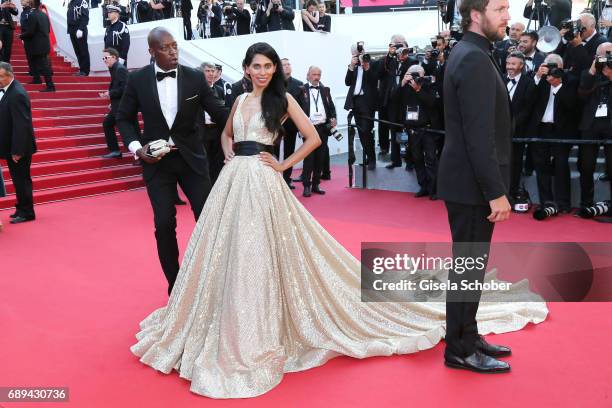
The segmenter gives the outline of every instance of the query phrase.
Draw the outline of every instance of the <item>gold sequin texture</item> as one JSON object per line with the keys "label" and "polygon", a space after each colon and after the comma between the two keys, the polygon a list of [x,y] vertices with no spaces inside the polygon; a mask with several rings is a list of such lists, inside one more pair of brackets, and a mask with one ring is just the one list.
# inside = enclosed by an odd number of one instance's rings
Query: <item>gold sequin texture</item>
{"label": "gold sequin texture", "polygon": [[[154,311],[140,323],[137,343],[130,348],[141,362],[163,373],[177,370],[182,378],[191,380],[191,392],[214,398],[243,398],[261,395],[277,385],[285,373],[300,371],[321,365],[339,354],[359,358],[411,353],[433,348],[445,335],[445,303],[370,303],[360,302],[360,263],[327,232],[297,200],[279,173],[261,163],[256,156],[236,156],[225,166],[211,192],[189,242],[175,286],[167,305]],[[545,321],[548,311],[544,302],[520,302],[508,303],[482,302],[477,317],[481,333],[517,331],[530,322],[535,323]],[[243,127],[242,115],[239,108],[233,122],[236,141],[253,140],[272,145],[273,136],[264,127],[260,116]],[[528,285],[517,285],[516,291],[528,292]]]}

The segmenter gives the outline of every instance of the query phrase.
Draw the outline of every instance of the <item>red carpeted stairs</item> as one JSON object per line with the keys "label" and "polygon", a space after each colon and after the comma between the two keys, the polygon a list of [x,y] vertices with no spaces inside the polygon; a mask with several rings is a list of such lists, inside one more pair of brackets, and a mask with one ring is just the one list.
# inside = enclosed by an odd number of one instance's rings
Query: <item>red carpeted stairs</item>
{"label": "red carpeted stairs", "polygon": [[[123,159],[104,159],[100,157],[107,152],[102,125],[103,118],[108,110],[109,99],[99,97],[99,93],[108,90],[109,77],[76,77],[72,75],[79,70],[72,67],[57,55],[52,58],[53,77],[57,91],[53,93],[39,93],[44,85],[29,85],[32,79],[28,74],[28,68],[24,50],[16,29],[11,61],[17,80],[21,82],[29,93],[31,101],[33,122],[38,151],[33,157],[31,170],[34,190],[34,200],[36,204],[140,188],[143,184],[140,166],[133,166],[133,156],[125,152]],[[14,189],[6,163],[0,160],[8,196],[0,198],[0,209],[10,208],[15,205]]]}

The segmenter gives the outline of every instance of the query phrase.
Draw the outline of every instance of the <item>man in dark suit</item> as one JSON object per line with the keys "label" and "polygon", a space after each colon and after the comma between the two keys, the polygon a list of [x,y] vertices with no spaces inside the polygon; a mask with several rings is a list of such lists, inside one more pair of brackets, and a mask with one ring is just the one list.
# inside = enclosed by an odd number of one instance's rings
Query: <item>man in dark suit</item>
{"label": "man in dark suit", "polygon": [[[293,121],[288,118],[283,125],[284,131],[285,133],[283,139],[283,157],[285,158],[290,156],[295,151],[295,147],[298,130]],[[292,67],[290,62],[287,58],[283,58],[282,61],[284,74],[286,79],[287,87],[287,92],[293,96],[298,101],[302,91],[303,83],[292,76]],[[291,181],[291,176],[293,168],[291,167],[283,172],[283,177],[291,190],[295,188]],[[280,144],[275,144],[275,153],[276,157],[280,157]]]}
{"label": "man in dark suit", "polygon": [[[533,98],[535,89],[535,85],[532,77],[523,72],[525,65],[524,55],[520,51],[515,51],[508,56],[505,63],[507,76],[506,79],[506,85],[511,103],[511,109],[514,120],[514,137],[524,138],[529,136],[527,132],[533,104]],[[512,143],[512,150],[511,174],[510,189],[510,198],[514,199],[519,193],[521,177],[525,152],[525,143]]]}
{"label": "man in dark suit", "polygon": [[[534,96],[534,101],[528,133],[537,137],[547,139],[567,139],[576,138],[578,133],[578,111],[577,82],[571,80],[571,77],[563,73],[563,60],[558,54],[549,54],[534,77],[536,88]],[[533,160],[536,173],[540,205],[542,207],[555,206],[560,212],[567,213],[571,211],[569,154],[572,145],[557,143],[533,143],[532,148]],[[558,64],[556,69],[549,69],[546,65],[550,63]]]}
{"label": "man in dark suit", "polygon": [[252,83],[246,71],[246,67],[243,66],[244,75],[242,79],[236,82],[231,85],[231,99],[229,107],[233,106],[236,99],[243,93],[252,92],[253,88]]}
{"label": "man in dark suit", "polygon": [[[128,71],[126,67],[119,61],[119,52],[113,48],[107,48],[103,50],[103,59],[110,72],[111,80],[108,91],[100,94],[100,97],[110,98],[110,110],[103,122],[103,127],[106,141],[109,152],[102,157],[106,158],[121,158],[122,156],[115,131],[116,119],[117,110],[127,83]],[[134,125],[139,133],[138,122],[135,120]]]}
{"label": "man in dark suit", "polygon": [[12,16],[18,16],[18,11],[17,6],[10,0],[2,0],[0,4],[0,42],[3,46],[0,50],[0,61],[2,61],[10,63],[11,53],[12,51],[13,35],[15,24]]}
{"label": "man in dark suit", "polygon": [[519,41],[518,49],[525,57],[525,65],[524,69],[527,74],[533,77],[534,74],[545,59],[545,54],[537,50],[536,48],[539,38],[537,32],[533,31],[529,31],[522,34]]}
{"label": "man in dark suit", "polygon": [[69,34],[78,63],[79,67],[79,72],[74,75],[81,76],[88,76],[90,71],[90,58],[87,41],[88,37],[89,7],[87,0],[71,0],[68,5],[67,14],[67,33]]}
{"label": "man in dark suit", "polygon": [[[22,7],[22,11],[20,17],[21,32],[27,31],[28,22],[30,14],[32,11],[32,4],[31,0],[21,0]],[[30,40],[23,40],[23,44],[26,57],[29,68],[28,73],[32,77],[32,66],[30,44]]]}
{"label": "man in dark suit", "polygon": [[551,25],[559,29],[562,21],[571,18],[571,12],[572,4],[571,0],[548,0],[546,4],[542,4],[539,10],[534,13],[533,6],[534,0],[529,0],[524,9],[524,18],[531,19],[531,18],[539,24],[539,28],[545,25]]}
{"label": "man in dark suit", "polygon": [[20,38],[25,41],[29,42],[32,73],[33,79],[32,84],[38,84],[42,83],[40,76],[45,77],[46,87],[40,92],[55,92],[55,87],[52,78],[53,73],[51,69],[51,64],[49,59],[50,47],[50,41],[49,37],[50,29],[50,24],[48,16],[40,10],[40,0],[32,0],[32,10],[28,19],[27,29],[21,33]]}
{"label": "man in dark suit", "polygon": [[[208,162],[209,173],[212,185],[214,185],[223,167],[225,159],[221,144],[221,136],[225,123],[215,123],[208,112],[202,111],[198,118],[198,124],[200,136],[203,142]],[[217,72],[217,68],[214,63],[204,62],[199,66],[202,72],[215,97],[222,101],[225,105],[224,92],[222,87],[215,84]]]}
{"label": "man in dark suit", "polygon": [[32,181],[30,171],[32,156],[36,151],[32,119],[30,99],[25,89],[14,77],[13,69],[10,64],[0,61],[0,157],[6,159],[16,195],[16,211],[11,217],[11,224],[15,224],[35,220],[33,201]]}
{"label": "man in dark suit", "polygon": [[245,35],[250,34],[251,15],[248,10],[244,8],[244,0],[236,0],[236,35]]}
{"label": "man in dark suit", "polygon": [[[463,32],[462,40],[451,51],[445,74],[444,93],[446,136],[439,164],[437,196],[445,200],[453,243],[453,258],[484,259],[482,267],[469,268],[461,274],[453,270],[449,271],[449,281],[461,287],[461,281],[483,282],[489,249],[495,223],[509,219],[511,209],[507,196],[510,175],[509,169],[511,149],[512,126],[510,106],[507,90],[492,53],[492,42],[503,38],[509,17],[509,5],[507,0],[491,0],[484,6],[480,0],[463,0],[461,8]],[[478,333],[476,318],[481,291],[456,290],[447,292],[446,307],[446,339],[445,362],[447,366],[481,372],[509,372],[509,364],[494,358],[510,354],[510,348],[488,344]]]}
{"label": "man in dark suit", "polygon": [[[176,210],[174,205],[176,197],[177,181],[189,200],[195,219],[199,216],[211,187],[205,150],[196,130],[196,119],[200,108],[208,112],[216,123],[225,123],[228,115],[228,110],[220,100],[214,96],[203,75],[195,70],[178,64],[178,50],[176,41],[168,31],[161,27],[157,27],[150,32],[148,39],[149,51],[156,63],[131,73],[117,113],[117,123],[125,145],[143,161],[143,175],[153,210],[158,253],[163,271],[168,281],[168,294],[172,290],[179,268],[176,232]],[[149,150],[149,143],[161,139],[167,141],[172,150],[162,157],[151,157]],[[140,138],[132,125],[140,110],[144,124],[144,132]]]}
{"label": "man in dark suit", "polygon": [[[578,94],[584,105],[579,128],[583,139],[590,140],[607,140],[612,139],[612,129],[610,125],[612,118],[612,106],[610,81],[612,77],[612,67],[605,63],[598,63],[594,60],[590,68],[583,72],[578,90]],[[581,208],[593,206],[594,202],[594,183],[593,178],[600,146],[595,144],[581,144],[579,148],[578,168],[580,172],[581,197],[580,204]],[[612,145],[606,143],[603,147],[607,174],[612,174]],[[600,45],[597,50],[597,56],[606,57],[606,52],[612,52],[612,43],[607,42]]]}
{"label": "man in dark suit", "polygon": [[347,111],[352,110],[354,114],[356,124],[358,127],[359,138],[366,154],[366,164],[369,170],[375,170],[376,166],[375,145],[373,131],[373,120],[371,119],[377,109],[378,89],[378,74],[371,67],[370,61],[363,59],[364,52],[358,50],[357,45],[353,45],[351,49],[352,57],[345,76],[345,85],[349,87],[344,108]]}
{"label": "man in dark suit", "polygon": [[267,0],[265,13],[262,16],[262,24],[266,27],[266,31],[295,30],[295,27],[293,22],[294,16],[294,12],[290,0]]}
{"label": "man in dark suit", "polygon": [[184,32],[186,40],[192,40],[193,36],[191,21],[191,13],[193,9],[192,1],[181,1],[181,16],[183,20]]}
{"label": "man in dark suit", "polygon": [[321,145],[307,156],[304,160],[304,165],[302,175],[302,180],[304,188],[303,197],[309,197],[314,193],[323,195],[326,192],[319,187],[320,181],[325,159],[327,141],[330,134],[330,128],[337,126],[336,110],[331,96],[330,87],[325,87],[320,83],[321,73],[321,68],[312,65],[307,73],[308,83],[301,87],[297,100],[315,128],[321,139]]}

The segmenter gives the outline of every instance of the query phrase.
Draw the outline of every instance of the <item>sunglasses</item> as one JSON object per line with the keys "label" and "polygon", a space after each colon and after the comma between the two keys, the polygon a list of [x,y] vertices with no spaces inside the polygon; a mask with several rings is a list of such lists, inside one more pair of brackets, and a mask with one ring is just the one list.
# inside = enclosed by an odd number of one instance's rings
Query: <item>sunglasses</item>
{"label": "sunglasses", "polygon": [[104,61],[115,57],[111,56],[105,56],[103,57],[102,58],[103,62]]}

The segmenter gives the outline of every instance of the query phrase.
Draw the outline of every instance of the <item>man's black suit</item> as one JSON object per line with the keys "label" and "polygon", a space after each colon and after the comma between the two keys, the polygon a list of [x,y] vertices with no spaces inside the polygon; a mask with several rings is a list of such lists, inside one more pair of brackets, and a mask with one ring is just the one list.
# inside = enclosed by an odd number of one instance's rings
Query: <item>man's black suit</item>
{"label": "man's black suit", "polygon": [[[602,74],[592,75],[586,69],[582,74],[578,94],[584,103],[581,122],[579,127],[583,140],[607,140],[612,139],[612,130],[610,126],[612,118],[612,88],[608,80]],[[581,144],[579,148],[578,168],[580,172],[581,198],[581,207],[593,206],[594,198],[594,183],[593,176],[595,171],[597,158],[600,149],[600,145],[588,144]],[[606,170],[607,174],[612,174],[612,145],[605,143],[604,148]],[[607,109],[606,116],[601,113],[597,118],[597,112],[600,105],[605,105]]]}
{"label": "man's black suit", "polygon": [[[120,102],[127,83],[128,71],[126,67],[117,61],[110,69],[111,81],[109,87],[110,110],[103,122],[103,127],[107,146],[110,152],[116,152],[120,150],[115,131],[116,117]],[[136,119],[133,124],[137,132],[139,133],[139,127],[138,122]]]}
{"label": "man's black suit", "polygon": [[307,117],[311,117],[311,92],[318,93],[324,108],[326,117],[326,122],[315,126],[321,141],[321,145],[308,155],[304,160],[304,165],[302,176],[304,188],[312,185],[313,189],[319,186],[321,175],[325,165],[325,156],[330,154],[328,149],[326,149],[328,138],[330,134],[329,129],[326,125],[328,125],[331,119],[336,118],[336,109],[331,96],[331,92],[329,87],[324,87],[321,83],[317,89],[313,88],[307,82],[300,90],[300,94],[297,99]]}
{"label": "man's black suit", "polygon": [[[561,87],[554,97],[554,124],[541,124],[549,100],[551,86],[545,79],[540,80],[536,87],[534,95],[534,103],[528,133],[541,138],[562,138],[569,139],[577,137],[578,129],[578,113],[577,82],[571,81],[569,76],[565,76]],[[547,204],[556,205],[562,209],[570,209],[570,179],[569,156],[571,145],[563,144],[533,143],[532,148],[533,161],[536,172],[540,204]],[[554,196],[552,184],[554,175]]]}
{"label": "man's black suit", "polygon": [[[511,101],[511,108],[514,120],[514,137],[519,137],[521,138],[533,136],[528,134],[528,128],[532,110],[535,85],[532,77],[527,74],[522,74],[515,86],[514,92]],[[510,196],[515,197],[520,187],[521,175],[522,171],[525,151],[525,143],[512,143],[512,150],[511,175],[510,190]]]}
{"label": "man's black suit", "polygon": [[[154,213],[155,233],[160,261],[169,284],[168,293],[172,290],[179,269],[178,256],[178,246],[176,238],[176,210],[174,206],[177,181],[190,202],[195,218],[198,218],[211,187],[205,150],[201,140],[196,131],[196,121],[201,108],[208,112],[216,123],[225,123],[229,111],[224,105],[212,92],[201,72],[181,65],[177,69],[177,112],[173,124],[169,127],[163,114],[158,93],[155,66],[152,64],[129,74],[128,82],[117,113],[117,123],[125,145],[129,146],[133,141],[139,141],[142,145],[160,139],[167,140],[171,137],[177,149],[163,157],[160,161],[154,164],[143,163],[143,175]],[[132,124],[140,110],[144,124],[143,134],[139,137]]]}
{"label": "man's black suit", "polygon": [[192,1],[181,1],[181,15],[183,20],[184,32],[186,40],[191,40],[193,36],[192,30],[191,19],[191,13],[193,9]]}
{"label": "man's black suit", "polygon": [[[468,30],[450,54],[445,73],[444,94],[446,137],[439,164],[437,193],[439,197],[445,200],[453,242],[453,256],[476,258],[488,253],[494,225],[485,218],[491,213],[489,202],[507,194],[510,176],[511,134],[512,123],[510,105],[506,87],[492,56],[492,44],[484,37]],[[481,291],[447,294],[447,304],[446,352],[462,358],[475,353],[478,330],[475,318]],[[460,275],[450,271],[449,280],[458,284],[462,279],[483,281],[485,269],[474,268]]]}
{"label": "man's black suit", "polygon": [[51,64],[49,59],[50,47],[50,37],[49,39],[50,28],[49,17],[39,9],[32,9],[28,19],[26,30],[21,33],[20,38],[29,43],[29,49],[32,66],[32,75],[35,82],[39,82],[41,74],[45,79],[47,87],[53,87]]}
{"label": "man's black suit", "polygon": [[[32,181],[30,171],[32,156],[36,151],[32,119],[30,99],[25,89],[17,80],[13,80],[0,101],[0,157],[6,159],[11,177],[15,190],[17,200],[16,205],[16,214],[24,218],[33,219],[35,215],[33,203]],[[13,159],[12,155],[22,156],[16,164]]]}
{"label": "man's black suit", "polygon": [[[285,158],[292,154],[295,150],[295,147],[298,130],[296,126],[292,120],[287,119],[283,125],[285,134],[283,138],[283,157]],[[287,80],[287,92],[297,100],[299,100],[301,89],[304,84],[300,81],[290,76]],[[293,168],[289,168],[283,172],[283,178],[289,185],[291,181],[291,176]],[[280,157],[280,144],[275,144],[275,153],[277,157]]]}
{"label": "man's black suit", "polygon": [[[345,85],[349,87],[344,107],[344,109],[353,111],[359,134],[359,138],[366,154],[366,160],[370,163],[376,163],[375,148],[373,130],[373,120],[371,119],[377,109],[378,91],[378,76],[373,67],[366,71],[362,69],[362,66],[357,66],[352,70],[348,69],[345,76]],[[363,71],[361,91],[359,95],[355,95],[355,89],[359,70]]]}
{"label": "man's black suit", "polygon": [[[221,144],[221,134],[225,126],[225,123],[206,123],[204,111],[202,111],[198,121],[201,129],[201,136],[207,156],[210,179],[212,184],[214,185],[221,171],[224,164],[224,155]],[[212,89],[214,95],[225,104],[223,87],[213,84]]]}

